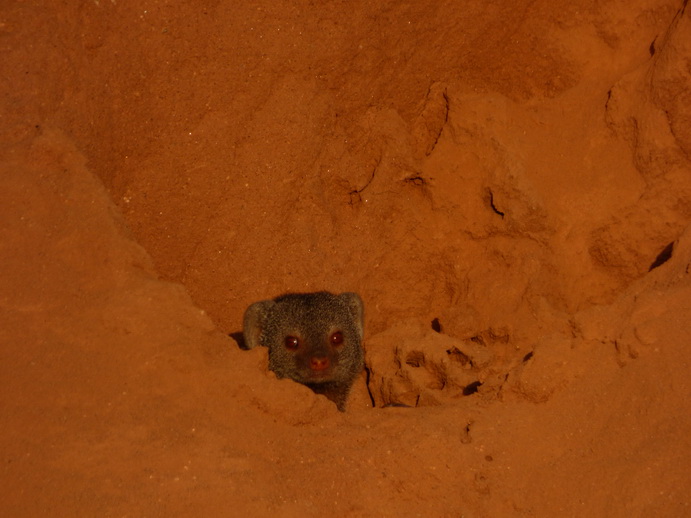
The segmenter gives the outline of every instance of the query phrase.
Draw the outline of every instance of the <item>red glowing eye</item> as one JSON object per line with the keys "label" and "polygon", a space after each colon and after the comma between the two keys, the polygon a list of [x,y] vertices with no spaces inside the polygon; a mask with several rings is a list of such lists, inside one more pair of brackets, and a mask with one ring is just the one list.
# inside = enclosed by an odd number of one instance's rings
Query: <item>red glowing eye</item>
{"label": "red glowing eye", "polygon": [[335,346],[342,344],[344,339],[342,333],[339,331],[333,333],[330,337],[330,343]]}
{"label": "red glowing eye", "polygon": [[284,343],[286,348],[290,350],[297,350],[300,344],[300,342],[298,338],[293,336],[287,336],[285,339]]}

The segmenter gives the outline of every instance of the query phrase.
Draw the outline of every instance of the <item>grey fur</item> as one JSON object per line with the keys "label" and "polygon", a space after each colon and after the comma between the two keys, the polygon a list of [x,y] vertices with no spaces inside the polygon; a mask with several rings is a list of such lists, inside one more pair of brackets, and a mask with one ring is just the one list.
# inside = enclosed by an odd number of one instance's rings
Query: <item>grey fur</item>
{"label": "grey fur", "polygon": [[[364,310],[362,300],[356,293],[348,292],[335,295],[328,292],[281,295],[274,299],[257,302],[249,306],[244,315],[243,330],[246,347],[250,349],[260,345],[269,347],[269,368],[280,378],[290,378],[311,388],[314,392],[324,395],[336,403],[339,410],[344,411],[347,398],[353,383],[364,367],[364,354],[362,346]],[[296,350],[286,347],[286,337],[296,337],[299,343]],[[342,334],[342,344],[331,344],[337,332]]]}

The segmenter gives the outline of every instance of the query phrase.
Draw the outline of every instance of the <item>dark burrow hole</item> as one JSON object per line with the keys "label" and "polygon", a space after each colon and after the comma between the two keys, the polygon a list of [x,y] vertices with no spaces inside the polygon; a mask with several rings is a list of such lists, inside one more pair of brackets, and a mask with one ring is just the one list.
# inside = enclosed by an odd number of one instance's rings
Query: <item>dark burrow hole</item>
{"label": "dark burrow hole", "polygon": [[523,362],[527,362],[529,360],[533,357],[534,353],[532,351],[528,353],[523,357]]}
{"label": "dark burrow hole", "polygon": [[482,382],[478,381],[476,381],[469,384],[464,388],[462,392],[464,396],[467,396],[476,393],[481,385],[482,385]]}
{"label": "dark burrow hole", "polygon": [[441,333],[442,331],[442,327],[438,318],[434,318],[431,323],[431,326],[434,331],[438,333]]}
{"label": "dark burrow hole", "polygon": [[666,262],[671,258],[673,251],[674,246],[674,242],[671,242],[660,252],[649,268],[649,272],[656,268],[660,266]]}
{"label": "dark burrow hole", "polygon": [[242,331],[238,331],[240,332],[229,333],[228,336],[234,340],[237,344],[240,349],[242,349],[246,350],[247,348],[244,338],[244,335]]}

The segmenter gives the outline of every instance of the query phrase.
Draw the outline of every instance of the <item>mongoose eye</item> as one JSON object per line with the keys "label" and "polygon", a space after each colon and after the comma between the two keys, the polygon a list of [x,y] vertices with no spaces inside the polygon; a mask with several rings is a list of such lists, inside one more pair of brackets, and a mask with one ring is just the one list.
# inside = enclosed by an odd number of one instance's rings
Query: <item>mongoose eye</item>
{"label": "mongoose eye", "polygon": [[300,342],[298,338],[293,336],[287,336],[285,339],[284,343],[286,348],[290,350],[296,350],[299,348]]}
{"label": "mongoose eye", "polygon": [[339,345],[343,343],[343,337],[342,332],[339,331],[333,332],[330,337],[330,343],[335,346]]}

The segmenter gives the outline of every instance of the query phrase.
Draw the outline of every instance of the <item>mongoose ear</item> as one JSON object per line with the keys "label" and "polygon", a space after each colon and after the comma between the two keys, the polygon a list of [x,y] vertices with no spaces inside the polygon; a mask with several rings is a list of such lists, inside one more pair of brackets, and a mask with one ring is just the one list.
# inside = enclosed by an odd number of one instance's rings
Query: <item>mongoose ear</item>
{"label": "mongoose ear", "polygon": [[243,324],[243,332],[246,349],[252,349],[258,345],[261,345],[260,340],[263,328],[264,328],[269,311],[276,303],[272,300],[266,300],[254,303],[248,307],[244,315]]}
{"label": "mongoose ear", "polygon": [[354,320],[361,341],[363,339],[364,331],[364,305],[362,299],[357,293],[351,292],[345,292],[338,296],[347,306]]}

